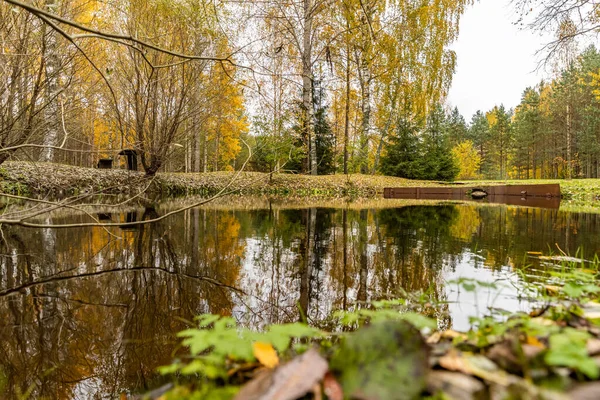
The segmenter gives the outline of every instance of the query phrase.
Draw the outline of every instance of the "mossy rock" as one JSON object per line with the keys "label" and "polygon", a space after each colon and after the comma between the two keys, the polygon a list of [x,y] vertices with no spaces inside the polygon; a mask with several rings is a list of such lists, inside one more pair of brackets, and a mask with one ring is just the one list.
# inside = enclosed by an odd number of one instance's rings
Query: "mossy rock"
{"label": "mossy rock", "polygon": [[418,399],[426,387],[426,376],[428,369],[428,348],[421,334],[416,328],[406,321],[386,321],[373,324],[347,336],[340,347],[339,351],[332,357],[331,368],[338,373],[345,393],[351,398],[378,400],[405,400]]}

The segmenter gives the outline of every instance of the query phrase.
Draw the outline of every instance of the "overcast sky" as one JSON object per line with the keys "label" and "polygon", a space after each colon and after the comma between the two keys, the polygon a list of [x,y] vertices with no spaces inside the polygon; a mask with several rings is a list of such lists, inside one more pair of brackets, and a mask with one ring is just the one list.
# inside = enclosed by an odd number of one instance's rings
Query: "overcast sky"
{"label": "overcast sky", "polygon": [[535,71],[538,59],[535,52],[541,48],[546,41],[539,34],[520,29],[512,24],[518,19],[515,11],[510,5],[510,0],[481,0],[470,7],[461,18],[459,39],[451,46],[457,52],[457,66],[448,100],[450,106],[457,106],[468,123],[476,110],[488,111],[495,105],[503,103],[507,109],[517,105],[525,88],[536,84],[548,74],[543,71]]}

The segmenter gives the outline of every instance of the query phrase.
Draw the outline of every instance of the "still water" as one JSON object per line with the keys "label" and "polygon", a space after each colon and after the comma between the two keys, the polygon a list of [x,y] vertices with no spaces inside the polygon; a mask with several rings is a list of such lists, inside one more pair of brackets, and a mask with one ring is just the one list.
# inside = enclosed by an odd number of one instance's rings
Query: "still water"
{"label": "still water", "polygon": [[[319,322],[336,310],[348,309],[358,302],[395,297],[402,290],[409,292],[423,291],[448,304],[443,326],[463,330],[469,328],[468,316],[488,314],[490,307],[525,311],[532,305],[522,294],[522,279],[541,280],[548,266],[526,256],[528,251],[577,253],[586,259],[600,253],[600,214],[569,213],[550,209],[395,201],[360,204],[280,204],[257,198],[237,205],[224,202],[183,212],[153,224],[105,228],[36,229],[8,226],[2,227],[0,272],[0,385],[9,397],[32,389],[32,398],[118,398],[123,391],[142,391],[160,384],[162,378],[154,372],[157,366],[169,364],[177,350],[175,334],[200,313],[232,315],[245,325],[260,327],[268,323],[298,321],[301,306],[310,322]],[[98,210],[98,216],[114,223],[152,218],[180,205],[167,203],[149,207],[116,211]],[[498,282],[498,288],[467,292],[451,281],[461,278]],[[54,215],[46,223],[75,223],[85,221],[86,215]]]}

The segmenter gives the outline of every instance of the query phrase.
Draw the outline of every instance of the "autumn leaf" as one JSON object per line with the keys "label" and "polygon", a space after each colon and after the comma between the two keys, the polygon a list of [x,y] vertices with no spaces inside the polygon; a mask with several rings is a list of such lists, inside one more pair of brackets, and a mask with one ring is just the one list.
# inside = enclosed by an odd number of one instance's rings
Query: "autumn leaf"
{"label": "autumn leaf", "polygon": [[313,391],[315,387],[324,377],[328,370],[328,363],[319,353],[316,349],[311,349],[274,370],[263,370],[252,380],[246,383],[237,394],[234,400],[292,400],[300,398]]}
{"label": "autumn leaf", "polygon": [[527,335],[526,344],[541,348],[545,348],[545,347],[536,337]]}
{"label": "autumn leaf", "polygon": [[259,342],[255,342],[253,345],[253,353],[256,358],[260,363],[266,367],[271,369],[275,367],[279,364],[279,359],[275,350],[271,344]]}

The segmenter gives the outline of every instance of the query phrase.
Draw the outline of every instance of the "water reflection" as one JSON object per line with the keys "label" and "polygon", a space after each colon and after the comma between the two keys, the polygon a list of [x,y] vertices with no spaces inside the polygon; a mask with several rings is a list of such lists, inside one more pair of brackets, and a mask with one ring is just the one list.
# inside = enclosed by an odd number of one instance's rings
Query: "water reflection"
{"label": "water reflection", "polygon": [[[320,321],[335,310],[347,309],[358,302],[396,296],[400,290],[429,292],[439,300],[458,301],[449,305],[450,316],[440,320],[440,325],[466,328],[468,314],[481,311],[488,299],[512,310],[527,306],[518,299],[517,292],[465,294],[446,282],[451,278],[507,279],[518,286],[514,270],[536,261],[524,258],[527,251],[545,251],[556,246],[572,254],[581,247],[587,257],[600,253],[599,216],[538,209],[445,204],[384,209],[315,208],[289,209],[278,207],[257,210],[193,209],[153,224],[119,228],[34,229],[4,226],[0,260],[0,374],[5,377],[5,393],[12,397],[31,388],[33,398],[114,398],[124,391],[139,391],[156,386],[162,379],[153,372],[157,366],[169,363],[178,347],[174,334],[196,315],[209,312],[235,316],[240,322],[254,326],[299,320],[299,306],[310,321]],[[98,212],[115,223],[154,219],[161,211],[151,207],[122,214]],[[54,222],[77,222],[85,218],[74,215],[55,218]],[[534,272],[542,276],[545,265],[535,265]]]}

